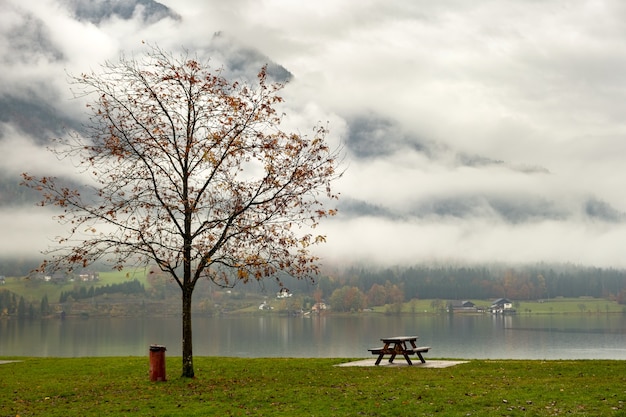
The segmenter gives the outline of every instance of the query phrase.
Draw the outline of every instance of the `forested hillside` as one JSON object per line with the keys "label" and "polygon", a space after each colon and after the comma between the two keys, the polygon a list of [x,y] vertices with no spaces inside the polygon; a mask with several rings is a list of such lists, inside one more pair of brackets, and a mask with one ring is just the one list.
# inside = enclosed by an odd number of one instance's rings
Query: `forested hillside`
{"label": "forested hillside", "polygon": [[[626,270],[557,264],[553,265],[539,264],[535,265],[509,266],[504,265],[460,266],[437,266],[417,265],[409,267],[354,267],[321,275],[313,283],[306,281],[297,281],[288,277],[280,278],[285,287],[298,294],[312,296],[317,292],[319,297],[329,298],[334,291],[343,288],[354,288],[366,296],[371,296],[382,287],[396,298],[405,301],[413,299],[490,299],[504,297],[517,300],[535,300],[559,297],[585,297],[610,298],[623,302],[626,298]],[[0,262],[0,276],[26,276],[38,264],[34,261],[13,259]],[[279,288],[275,281],[268,280],[259,284],[238,286],[235,290],[250,293],[272,293]],[[178,291],[176,287],[172,285],[172,291]]]}
{"label": "forested hillside", "polygon": [[363,290],[367,290],[375,284],[383,284],[388,281],[394,284],[403,285],[406,298],[439,298],[446,299],[477,298],[482,299],[504,297],[515,299],[539,299],[543,298],[588,296],[595,297],[606,297],[620,293],[626,286],[626,271],[566,265],[538,265],[513,267],[502,266],[494,267],[481,266],[477,267],[431,267],[419,266],[403,268],[372,270],[368,269],[351,269],[341,276],[340,281],[356,286]]}
{"label": "forested hillside", "polygon": [[[328,299],[339,291],[342,297],[353,299],[356,306],[360,307],[393,303],[417,299],[437,299],[446,300],[479,299],[483,300],[504,297],[515,300],[536,300],[560,297],[592,297],[613,299],[621,303],[626,302],[626,271],[571,265],[555,265],[540,264],[524,266],[421,266],[386,268],[377,268],[355,267],[327,276],[320,277],[315,286],[320,296]],[[311,286],[301,282],[291,282],[288,287],[301,292],[311,292]]]}
{"label": "forested hillside", "polygon": [[[531,266],[431,266],[421,265],[391,268],[355,267],[320,276],[315,282],[297,281],[288,277],[281,277],[282,287],[274,279],[227,289],[219,288],[204,281],[200,283],[196,296],[196,311],[202,314],[236,311],[247,307],[256,312],[260,303],[275,303],[277,311],[296,313],[309,310],[318,303],[323,303],[335,312],[353,312],[384,305],[388,312],[401,312],[404,304],[416,300],[429,300],[441,310],[451,300],[493,300],[504,296],[516,302],[552,299],[559,297],[572,298],[600,298],[626,305],[626,271],[569,265],[539,265]],[[72,282],[46,282],[35,276],[25,279],[0,279],[0,316],[32,317],[45,316],[55,311],[80,312],[91,315],[105,315],[113,311],[118,315],[134,314],[151,308],[151,314],[177,314],[178,310],[169,308],[177,305],[181,290],[164,274],[147,272],[145,277],[136,271],[130,275],[142,281],[130,280],[115,284],[76,281]],[[127,297],[100,299],[101,294],[122,293]],[[285,288],[293,297],[278,299],[277,292]]]}

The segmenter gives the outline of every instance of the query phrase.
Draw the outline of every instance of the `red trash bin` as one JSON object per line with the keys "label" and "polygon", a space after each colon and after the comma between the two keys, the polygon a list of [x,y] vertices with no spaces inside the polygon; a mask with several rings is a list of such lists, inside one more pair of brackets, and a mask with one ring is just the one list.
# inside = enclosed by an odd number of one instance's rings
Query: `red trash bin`
{"label": "red trash bin", "polygon": [[150,348],[150,368],[149,366],[150,381],[166,381],[166,372],[165,355],[166,347],[158,345],[151,345]]}

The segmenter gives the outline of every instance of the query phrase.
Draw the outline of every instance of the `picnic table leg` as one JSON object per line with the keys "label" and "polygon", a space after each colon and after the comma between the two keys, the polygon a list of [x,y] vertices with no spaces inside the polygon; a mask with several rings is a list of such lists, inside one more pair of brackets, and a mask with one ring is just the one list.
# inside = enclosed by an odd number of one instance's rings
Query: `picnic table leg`
{"label": "picnic table leg", "polygon": [[379,365],[384,355],[384,353],[380,353],[375,363],[375,365]]}
{"label": "picnic table leg", "polygon": [[[407,351],[408,350],[407,347],[406,342],[403,342],[402,346],[403,348],[403,355],[408,364],[408,365],[412,365],[412,362],[409,357]],[[412,340],[411,343],[413,343]]]}
{"label": "picnic table leg", "polygon": [[391,356],[389,360],[389,363],[393,363],[393,361],[398,353],[402,351],[403,351],[401,343],[394,343],[393,351]]}
{"label": "picnic table leg", "polygon": [[422,352],[417,351],[416,353],[423,364],[424,363],[426,362],[421,353]]}
{"label": "picnic table leg", "polygon": [[375,365],[379,365],[385,354],[385,352],[388,352],[389,347],[389,343],[385,343],[385,344],[381,350],[379,355],[375,363]]}

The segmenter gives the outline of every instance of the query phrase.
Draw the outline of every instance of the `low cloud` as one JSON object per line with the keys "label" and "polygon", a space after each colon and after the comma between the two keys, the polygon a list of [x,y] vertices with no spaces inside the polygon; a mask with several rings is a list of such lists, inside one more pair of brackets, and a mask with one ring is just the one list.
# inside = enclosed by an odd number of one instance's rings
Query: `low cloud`
{"label": "low cloud", "polygon": [[[339,215],[322,223],[320,228],[329,240],[319,249],[326,263],[370,262],[411,263],[426,261],[507,262],[569,262],[626,268],[620,249],[626,237],[626,196],[621,192],[625,182],[626,135],[621,108],[626,98],[626,39],[625,6],[618,0],[574,4],[565,0],[546,2],[460,2],[452,0],[407,2],[327,0],[304,4],[284,0],[254,1],[135,0],[92,2],[77,0],[47,0],[39,2],[7,1],[0,19],[0,107],[0,151],[9,157],[1,170],[6,174],[45,168],[62,175],[73,175],[71,165],[52,166],[43,149],[45,139],[81,125],[85,103],[73,99],[66,76],[96,69],[105,60],[116,60],[120,53],[140,55],[144,41],[177,52],[185,49],[235,77],[253,77],[266,62],[274,79],[285,82],[285,128],[307,134],[314,125],[329,123],[331,143],[345,147],[344,175],[337,183]],[[18,240],[45,240],[47,229],[37,220],[37,228],[26,223]],[[25,216],[2,222],[14,234]],[[16,251],[19,244],[8,243],[2,249]]]}

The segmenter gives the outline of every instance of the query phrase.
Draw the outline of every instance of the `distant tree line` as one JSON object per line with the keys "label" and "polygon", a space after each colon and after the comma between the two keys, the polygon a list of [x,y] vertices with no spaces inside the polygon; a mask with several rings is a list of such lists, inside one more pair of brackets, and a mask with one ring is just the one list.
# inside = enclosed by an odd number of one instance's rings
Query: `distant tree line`
{"label": "distant tree line", "polygon": [[[367,307],[386,305],[391,309],[403,302],[413,299],[469,300],[484,299],[509,298],[515,300],[537,300],[558,297],[579,297],[584,296],[611,299],[626,305],[626,270],[608,269],[570,265],[540,265],[511,267],[500,266],[459,267],[449,266],[436,267],[424,266],[385,268],[352,268],[327,276],[319,277],[315,286],[335,311],[352,311]],[[288,284],[292,290],[307,291],[311,290],[296,282]]]}
{"label": "distant tree line", "polygon": [[66,302],[70,299],[76,300],[100,296],[100,295],[117,293],[128,294],[140,294],[145,292],[144,285],[135,279],[135,280],[114,284],[108,284],[104,286],[100,286],[96,287],[92,286],[88,289],[83,286],[75,288],[71,291],[65,291],[61,293],[59,300],[60,304]]}
{"label": "distant tree line", "polygon": [[366,292],[362,291],[359,287],[346,285],[336,289],[332,293],[330,297],[329,302],[333,311],[339,311],[344,312],[353,311],[357,311],[367,307],[387,305],[390,312],[396,312],[401,310],[402,304],[405,300],[405,295],[403,289],[403,284],[393,284],[387,280],[384,285],[376,283],[371,286]]}
{"label": "distant tree line", "polygon": [[[369,307],[385,305],[391,311],[400,308],[401,303],[416,299],[449,300],[485,300],[503,297],[515,300],[537,300],[558,297],[579,297],[584,296],[610,299],[626,305],[626,270],[596,268],[571,265],[540,265],[510,267],[502,266],[488,266],[466,267],[443,266],[439,267],[423,266],[384,268],[351,268],[318,277],[314,283],[281,277],[282,285],[297,295],[301,295],[310,303],[324,301],[335,311],[357,311]],[[62,293],[59,300],[62,304],[70,299],[78,300],[111,293],[145,293],[144,287],[138,280],[96,287],[77,286],[71,291]],[[21,315],[25,317],[48,314],[47,299],[41,301],[41,306],[31,305],[25,301],[20,309],[20,297],[5,291],[0,293],[0,315]],[[171,294],[179,294],[166,275],[152,274],[148,277],[150,297],[164,299]],[[271,280],[253,285],[239,286],[238,290],[244,293],[274,294],[281,288]],[[215,288],[207,284],[201,286],[196,296],[208,298]]]}
{"label": "distant tree line", "polygon": [[45,316],[50,313],[50,308],[47,295],[43,295],[39,307],[32,303],[27,303],[23,296],[19,296],[7,290],[0,290],[0,317],[5,316],[13,316],[20,319],[27,318],[33,318]]}
{"label": "distant tree line", "polygon": [[533,266],[516,268],[496,267],[417,267],[378,269],[352,268],[334,277],[329,277],[321,280],[320,284],[328,288],[324,292],[326,297],[336,289],[345,286],[353,286],[365,294],[380,286],[385,287],[395,286],[402,289],[405,299],[486,299],[503,297],[521,300],[533,300],[557,297],[577,297],[584,296],[608,298],[615,298],[626,289],[626,271],[622,270],[570,266],[550,267]]}

